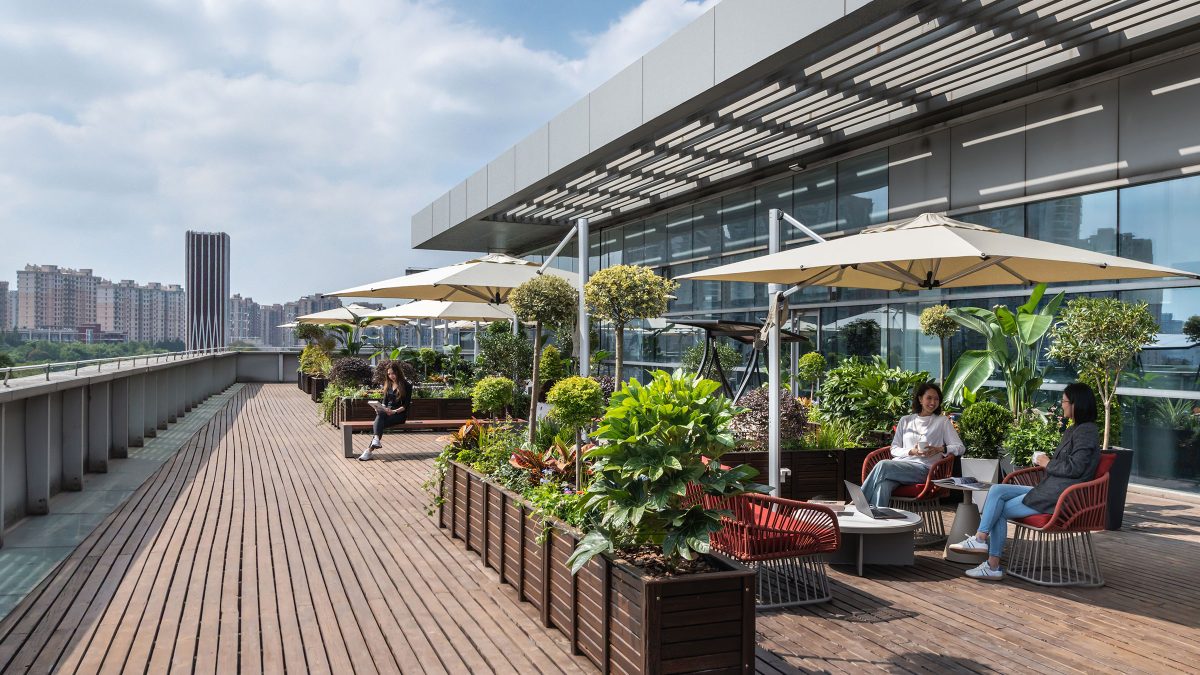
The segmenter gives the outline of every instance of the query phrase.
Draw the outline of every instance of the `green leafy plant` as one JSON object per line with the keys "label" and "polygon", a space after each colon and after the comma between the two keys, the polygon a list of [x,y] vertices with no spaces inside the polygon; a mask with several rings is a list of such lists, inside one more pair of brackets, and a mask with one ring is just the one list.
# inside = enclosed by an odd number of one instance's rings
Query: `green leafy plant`
{"label": "green leafy plant", "polygon": [[[318,324],[298,323],[293,330],[295,338],[304,342],[308,345],[318,345],[329,339],[324,328]],[[329,351],[332,347],[332,342],[330,341],[325,351]]]}
{"label": "green leafy plant", "polygon": [[539,368],[542,389],[548,390],[557,382],[570,375],[570,362],[562,356],[558,348],[553,345],[548,345],[542,351]]}
{"label": "green leafy plant", "polygon": [[799,360],[797,366],[797,377],[801,382],[805,382],[809,384],[809,399],[815,398],[815,391],[821,378],[825,374],[827,367],[827,362],[823,354],[814,351],[803,355]]}
{"label": "green leafy plant", "polygon": [[[740,409],[731,420],[731,428],[741,447],[748,450],[767,450],[769,441],[768,428],[770,412],[769,390],[764,386],[749,391],[737,402]],[[780,432],[781,444],[794,446],[801,443],[807,429],[809,409],[786,390],[781,390],[779,404]]]}
{"label": "green leafy plant", "polygon": [[624,357],[623,340],[625,327],[630,321],[657,317],[666,311],[670,295],[679,285],[675,282],[656,275],[650,268],[638,265],[615,265],[600,270],[590,277],[584,289],[584,299],[594,317],[612,322],[615,334],[615,379],[621,382]]}
{"label": "green leafy plant", "polygon": [[1035,396],[1043,381],[1044,369],[1037,364],[1042,342],[1049,331],[1063,301],[1063,293],[1059,293],[1047,303],[1039,307],[1046,288],[1046,284],[1037,284],[1027,302],[1017,308],[1015,313],[1004,306],[997,305],[991,310],[972,307],[951,309],[947,314],[960,325],[983,336],[988,343],[985,349],[967,350],[959,358],[946,378],[946,398],[951,404],[963,401],[963,389],[975,393],[998,368],[1006,384],[1005,391],[1010,412],[1014,416],[1031,407]]}
{"label": "green leafy plant", "polygon": [[1200,315],[1191,315],[1184,323],[1182,330],[1183,333],[1190,343],[1200,343]]}
{"label": "green leafy plant", "polygon": [[721,527],[720,512],[707,509],[688,495],[690,484],[695,491],[713,495],[727,495],[766,488],[749,482],[756,472],[746,465],[726,470],[720,467],[720,457],[736,445],[729,426],[736,409],[728,399],[717,394],[718,384],[678,370],[671,374],[656,370],[646,386],[631,379],[614,394],[596,437],[604,443],[587,452],[594,474],[588,489],[587,508],[599,515],[596,525],[583,537],[569,561],[576,572],[595,555],[612,551],[619,547],[649,545],[660,546],[668,566],[709,551],[709,535]]}
{"label": "green leafy plant", "polygon": [[981,401],[967,407],[958,420],[959,433],[966,448],[965,457],[983,459],[998,459],[1005,435],[1014,421],[1011,412],[1002,405],[988,401]]}
{"label": "green leafy plant", "polygon": [[879,323],[872,319],[857,319],[842,326],[838,332],[839,339],[843,342],[846,354],[851,357],[870,358],[879,354],[881,341],[881,329]]}
{"label": "green leafy plant", "polygon": [[366,360],[355,357],[342,357],[332,362],[328,376],[331,384],[343,386],[362,387],[370,384],[373,380],[374,370]]}
{"label": "green leafy plant", "polygon": [[336,383],[331,380],[330,384],[324,389],[319,405],[320,420],[332,424],[335,411],[341,398],[364,398],[367,390],[361,384],[347,383]]}
{"label": "green leafy plant", "polygon": [[507,322],[493,322],[484,330],[478,333],[477,338],[479,345],[479,358],[476,364],[476,371],[479,376],[494,376],[507,377],[517,380],[527,380],[531,375],[533,355],[532,345],[522,335],[511,333],[511,324]]}
{"label": "green leafy plant", "polygon": [[834,420],[826,420],[817,425],[807,434],[803,446],[814,449],[842,449],[854,447],[860,443],[860,437],[857,431],[850,425],[842,421]]}
{"label": "green leafy plant", "polygon": [[590,353],[590,371],[592,376],[598,376],[600,369],[605,361],[613,357],[613,354],[610,350],[598,349]]}
{"label": "green leafy plant", "polygon": [[532,387],[528,421],[529,442],[532,444],[537,425],[536,406],[540,396],[540,371],[542,351],[543,327],[561,329],[572,320],[578,307],[578,293],[564,278],[552,275],[540,275],[513,289],[509,296],[509,303],[518,319],[534,323],[533,359],[531,380]]}
{"label": "green leafy plant", "polygon": [[[701,376],[713,380],[718,380],[717,366],[718,362],[726,377],[732,379],[735,369],[742,364],[743,356],[734,346],[724,342],[716,342],[716,358],[711,357]],[[704,354],[704,344],[700,343],[689,347],[683,351],[681,366],[685,371],[692,373],[698,373]]]}
{"label": "green leafy plant", "polygon": [[[590,425],[594,419],[600,416],[604,409],[604,399],[599,383],[590,378],[575,376],[561,380],[550,390],[546,401],[551,405],[550,416],[560,423],[564,429],[574,435],[573,446],[581,446],[581,431]],[[583,470],[581,458],[577,455],[573,458],[575,463],[575,486],[583,487]]]}
{"label": "green leafy plant", "polygon": [[1071,364],[1082,377],[1088,378],[1094,385],[1103,405],[1105,414],[1104,434],[1102,448],[1107,449],[1110,445],[1111,407],[1122,371],[1145,346],[1155,343],[1159,328],[1149,311],[1146,302],[1130,303],[1111,298],[1095,298],[1081,297],[1070,301],[1051,333],[1053,341],[1048,352],[1048,357]]}
{"label": "green leafy plant", "polygon": [[1039,451],[1051,456],[1056,449],[1061,438],[1060,421],[1053,416],[1038,410],[1030,410],[1018,417],[1015,423],[1009,422],[1011,426],[1007,429],[1003,443],[1007,457],[1016,466],[1031,466],[1033,453]]}
{"label": "green leafy plant", "polygon": [[513,401],[513,381],[507,378],[490,376],[480,379],[474,386],[471,393],[473,411],[492,415],[498,417]]}
{"label": "green leafy plant", "polygon": [[959,324],[950,314],[950,308],[946,305],[940,304],[925,308],[920,315],[920,326],[924,335],[939,338],[939,383],[944,382],[945,347],[945,341],[959,331]]}
{"label": "green leafy plant", "polygon": [[321,377],[328,373],[332,365],[329,354],[317,344],[309,344],[302,350],[299,361],[299,368],[301,372],[314,377]]}
{"label": "green leafy plant", "polygon": [[820,387],[820,417],[823,422],[833,421],[841,423],[854,431],[856,444],[871,432],[885,432],[891,430],[899,418],[910,412],[912,391],[929,378],[925,371],[910,371],[899,368],[889,368],[882,358],[875,356],[868,362],[848,358],[828,371]]}

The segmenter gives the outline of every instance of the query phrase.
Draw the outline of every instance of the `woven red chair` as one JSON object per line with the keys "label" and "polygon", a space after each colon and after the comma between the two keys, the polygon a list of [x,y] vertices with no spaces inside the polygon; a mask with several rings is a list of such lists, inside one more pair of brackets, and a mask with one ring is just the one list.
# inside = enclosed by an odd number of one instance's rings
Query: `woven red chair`
{"label": "woven red chair", "polygon": [[[1035,584],[1049,586],[1081,586],[1096,587],[1105,585],[1090,538],[1090,532],[1104,530],[1107,523],[1107,503],[1109,472],[1116,457],[1115,453],[1106,452],[1102,455],[1093,480],[1069,486],[1060,496],[1053,513],[1035,515],[1013,521],[1016,527],[1009,554],[1008,574]],[[1002,481],[1007,484],[1037,486],[1045,476],[1044,467],[1033,467],[1012,472]]]}
{"label": "woven red chair", "polygon": [[746,564],[757,571],[757,601],[760,608],[773,608],[830,601],[832,597],[826,570],[825,555],[840,548],[840,531],[835,512],[824,506],[752,493],[727,497],[707,495],[703,497],[705,508],[729,511],[723,518],[724,527],[710,537],[712,547]]}
{"label": "woven red chair", "polygon": [[[911,511],[919,515],[922,520],[921,526],[914,532],[914,540],[917,545],[931,545],[945,542],[947,538],[938,501],[948,494],[947,490],[936,485],[934,481],[952,477],[955,455],[949,455],[936,463],[929,471],[924,482],[913,485],[903,485],[893,490],[890,507]],[[861,478],[864,483],[873,467],[880,461],[891,458],[891,446],[885,446],[869,454],[864,461]]]}

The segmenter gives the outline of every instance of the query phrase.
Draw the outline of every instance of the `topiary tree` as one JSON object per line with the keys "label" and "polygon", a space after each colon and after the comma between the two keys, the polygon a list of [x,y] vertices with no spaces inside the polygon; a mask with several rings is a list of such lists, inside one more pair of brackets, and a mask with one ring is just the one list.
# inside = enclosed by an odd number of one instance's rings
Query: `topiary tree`
{"label": "topiary tree", "polygon": [[561,380],[552,387],[547,396],[547,401],[551,407],[550,416],[565,428],[574,432],[576,443],[576,487],[582,489],[583,485],[582,458],[579,450],[582,430],[603,413],[604,407],[604,399],[600,385],[597,381],[587,377],[575,376]]}
{"label": "topiary tree", "polygon": [[553,345],[548,345],[542,351],[539,367],[539,375],[542,387],[547,389],[552,388],[555,383],[569,376],[569,362],[561,354],[558,348]]}
{"label": "topiary tree", "polygon": [[821,377],[825,374],[827,363],[825,357],[818,352],[813,351],[806,354],[801,357],[797,365],[797,376],[800,381],[809,383],[810,389],[810,399],[814,398],[815,390]]}
{"label": "topiary tree", "polygon": [[853,357],[868,358],[879,355],[881,344],[881,329],[879,323],[872,319],[858,319],[845,324],[840,330],[840,335],[844,342],[846,355]]}
{"label": "topiary tree", "polygon": [[920,326],[924,335],[939,338],[939,371],[938,384],[942,384],[944,380],[944,367],[945,341],[956,333],[959,328],[958,322],[949,315],[950,309],[947,305],[941,304],[928,307],[920,313]]}
{"label": "topiary tree", "polygon": [[966,448],[965,456],[970,458],[987,459],[998,459],[1002,442],[1013,423],[1013,415],[1006,407],[991,401],[981,401],[968,406],[964,411],[958,421],[960,435]]}
{"label": "topiary tree", "polygon": [[658,276],[647,267],[636,265],[616,265],[600,270],[592,275],[585,286],[584,299],[593,316],[613,323],[615,334],[615,378],[619,383],[622,377],[623,357],[623,337],[626,324],[633,320],[657,317],[666,311],[670,294],[679,286],[676,282]]}
{"label": "topiary tree", "polygon": [[529,443],[532,448],[536,431],[536,408],[539,397],[539,374],[542,348],[542,328],[546,326],[561,330],[573,317],[577,308],[578,293],[564,278],[552,275],[539,275],[512,290],[509,296],[509,303],[519,321],[534,322],[533,360],[531,380],[532,386],[529,416],[528,435]]}
{"label": "topiary tree", "polygon": [[504,377],[489,376],[481,379],[474,386],[471,393],[473,411],[498,416],[513,402],[514,384],[512,380]]}
{"label": "topiary tree", "polygon": [[1105,421],[1102,448],[1108,449],[1110,441],[1111,406],[1121,374],[1133,358],[1146,346],[1157,342],[1158,325],[1150,313],[1146,302],[1130,303],[1111,298],[1080,297],[1069,302],[1050,334],[1053,341],[1047,352],[1048,357],[1071,364],[1082,377],[1092,381],[1104,405]]}
{"label": "topiary tree", "polygon": [[717,380],[717,363],[719,362],[721,370],[728,376],[743,362],[743,356],[734,346],[719,341],[716,345],[716,358],[710,360],[703,373],[698,373],[704,354],[704,344],[693,345],[685,350],[682,357],[681,366],[685,371],[699,374],[704,378]]}
{"label": "topiary tree", "polygon": [[435,370],[439,360],[439,355],[434,349],[427,347],[423,347],[418,350],[416,355],[417,361],[420,365],[422,369],[422,373],[425,379],[428,379],[431,370]]}

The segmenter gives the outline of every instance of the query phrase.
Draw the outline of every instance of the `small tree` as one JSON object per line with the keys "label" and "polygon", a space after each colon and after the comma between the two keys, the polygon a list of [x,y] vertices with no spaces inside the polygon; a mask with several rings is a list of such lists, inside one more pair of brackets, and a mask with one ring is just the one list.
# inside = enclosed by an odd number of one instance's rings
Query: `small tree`
{"label": "small tree", "polygon": [[1070,301],[1062,313],[1060,322],[1051,329],[1052,344],[1047,353],[1049,357],[1071,364],[1081,376],[1094,383],[1105,407],[1104,450],[1109,447],[1110,405],[1115,395],[1121,374],[1130,362],[1144,347],[1157,341],[1156,335],[1159,329],[1145,302],[1129,303],[1112,298],[1096,298],[1082,297]]}
{"label": "small tree", "polygon": [[657,276],[647,267],[636,265],[616,265],[600,270],[592,275],[585,286],[584,297],[590,311],[595,317],[613,322],[615,334],[615,379],[621,382],[623,362],[623,337],[626,324],[632,320],[658,317],[667,310],[670,294],[679,286],[676,282]]}
{"label": "small tree", "polygon": [[514,384],[512,380],[504,377],[484,377],[477,382],[472,390],[472,411],[498,416],[508,406],[512,403]]}
{"label": "small tree", "polygon": [[947,305],[941,304],[931,306],[922,311],[920,315],[920,326],[924,335],[939,338],[939,373],[938,384],[944,383],[944,375],[945,341],[959,330],[959,324],[949,315],[950,309]]}
{"label": "small tree", "polygon": [[1186,320],[1183,327],[1183,333],[1190,343],[1200,343],[1200,315],[1193,315]]}
{"label": "small tree", "polygon": [[603,413],[604,405],[603,394],[599,383],[591,378],[575,376],[563,379],[554,385],[548,393],[547,401],[551,406],[550,415],[565,428],[574,432],[576,445],[576,487],[582,489],[583,476],[580,450],[582,430]]}
{"label": "small tree", "polygon": [[509,304],[520,321],[532,321],[534,326],[533,362],[531,380],[531,395],[528,431],[529,445],[533,446],[536,429],[536,408],[539,396],[539,372],[542,353],[542,326],[560,329],[570,321],[577,309],[578,295],[575,289],[562,277],[551,275],[540,275],[513,289],[509,296]]}
{"label": "small tree", "polygon": [[806,354],[801,357],[797,365],[797,376],[799,380],[809,383],[810,389],[810,400],[814,398],[815,390],[821,377],[824,375],[827,365],[825,357],[818,352],[813,351]]}

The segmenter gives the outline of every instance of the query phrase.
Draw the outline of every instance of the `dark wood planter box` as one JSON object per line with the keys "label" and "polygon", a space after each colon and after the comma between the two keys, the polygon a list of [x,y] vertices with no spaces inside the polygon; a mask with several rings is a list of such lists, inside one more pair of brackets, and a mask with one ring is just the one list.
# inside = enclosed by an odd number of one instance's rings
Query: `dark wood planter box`
{"label": "dark wood planter box", "polygon": [[375,419],[375,414],[374,410],[368,403],[368,399],[355,399],[342,397],[335,408],[334,413],[333,425],[338,429],[342,421],[370,421]]}
{"label": "dark wood planter box", "polygon": [[306,375],[300,371],[297,371],[296,376],[296,382],[299,389],[303,391],[305,388],[305,383],[304,379]]}
{"label": "dark wood planter box", "polygon": [[724,571],[669,579],[643,578],[638,569],[597,556],[574,576],[566,563],[581,534],[555,519],[538,522],[530,519],[530,509],[517,494],[490,483],[469,467],[451,462],[441,487],[442,502],[438,513],[439,525],[477,554],[486,566],[498,572],[500,581],[515,588],[520,599],[539,609],[543,625],[555,628],[570,640],[574,653],[583,655],[605,673],[752,673],[754,666],[755,630],[754,572],[723,556],[710,557]]}
{"label": "dark wood planter box", "polygon": [[849,480],[853,483],[861,485],[862,481],[862,468],[868,455],[879,448],[873,447],[868,448],[848,448],[843,451],[843,462],[845,479]]}
{"label": "dark wood planter box", "polygon": [[411,402],[410,412],[408,418],[416,420],[455,419],[468,419],[472,417],[471,402],[470,398],[414,398]]}
{"label": "dark wood planter box", "polygon": [[[790,469],[791,474],[786,482],[781,483],[781,497],[803,501],[814,499],[848,500],[843,480],[848,480],[856,484],[861,484],[861,469],[867,455],[875,449],[850,448],[846,449],[811,450],[790,450],[781,452],[781,469]],[[767,451],[731,452],[721,458],[727,464],[747,464],[759,470],[758,482],[769,483],[768,473],[769,459]]]}
{"label": "dark wood planter box", "polygon": [[321,377],[313,377],[310,389],[311,399],[315,402],[320,402],[323,393],[328,383],[328,379]]}

